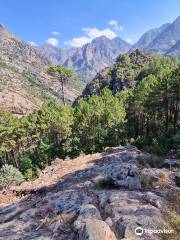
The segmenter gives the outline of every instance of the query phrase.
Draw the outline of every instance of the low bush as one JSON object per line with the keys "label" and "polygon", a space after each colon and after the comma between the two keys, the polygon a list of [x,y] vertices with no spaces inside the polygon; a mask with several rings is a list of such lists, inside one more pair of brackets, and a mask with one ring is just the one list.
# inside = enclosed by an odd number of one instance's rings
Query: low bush
{"label": "low bush", "polygon": [[0,170],[0,186],[3,190],[3,188],[7,189],[8,188],[12,185],[18,185],[24,181],[24,177],[20,171],[16,168],[11,165],[9,165],[5,164],[5,166],[4,164]]}
{"label": "low bush", "polygon": [[155,155],[152,155],[146,159],[146,163],[150,165],[150,167],[155,168],[160,167],[160,166],[162,162],[162,158],[159,157]]}
{"label": "low bush", "polygon": [[19,168],[21,172],[22,172],[26,179],[31,179],[33,177],[33,173],[32,166],[33,168],[32,160],[29,156],[25,155],[26,156],[22,156],[20,159],[20,163]]}
{"label": "low bush", "polygon": [[111,147],[107,147],[106,149],[105,147],[105,152],[108,154],[112,154],[113,152],[113,148]]}
{"label": "low bush", "polygon": [[142,174],[141,177],[141,181],[142,187],[146,188],[147,187],[151,187],[151,182],[149,176],[148,176],[144,174]]}
{"label": "low bush", "polygon": [[180,131],[178,131],[173,137],[174,148],[177,150],[180,149]]}
{"label": "low bush", "polygon": [[96,184],[96,187],[100,189],[103,188],[113,188],[117,187],[115,186],[113,181],[111,179],[107,179],[101,178],[97,180],[95,186]]}

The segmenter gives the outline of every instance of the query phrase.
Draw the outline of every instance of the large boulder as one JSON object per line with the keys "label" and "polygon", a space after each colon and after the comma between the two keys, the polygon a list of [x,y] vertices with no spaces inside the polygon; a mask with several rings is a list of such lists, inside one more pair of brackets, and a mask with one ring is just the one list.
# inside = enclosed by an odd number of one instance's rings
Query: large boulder
{"label": "large boulder", "polygon": [[[101,192],[98,197],[99,201],[99,205],[104,213],[104,215],[110,217],[113,222],[113,227],[116,231],[118,238],[119,239],[134,240],[139,239],[137,234],[135,232],[136,228],[141,227],[144,229],[161,229],[164,223],[161,212],[162,204],[163,206],[162,198],[154,193],[148,192],[145,196],[145,193],[138,191],[122,191],[114,190],[105,193]],[[145,231],[140,239],[159,239],[156,234],[150,235],[147,233]]]}
{"label": "large boulder", "polygon": [[124,163],[114,166],[109,165],[111,166],[107,167],[106,176],[105,182],[111,182],[112,185],[112,182],[114,186],[123,188],[127,188],[130,190],[140,190],[141,188],[140,172],[138,168],[133,164],[122,164]]}
{"label": "large boulder", "polygon": [[90,204],[85,204],[81,206],[78,218],[77,219],[74,223],[74,226],[76,230],[80,229],[85,223],[87,219],[96,219],[101,220],[101,216],[99,211],[94,205]]}
{"label": "large boulder", "polygon": [[113,240],[117,240],[116,236],[115,235],[110,228],[107,223],[101,220],[93,219],[88,219],[85,224],[83,228],[78,232],[78,235],[77,240]]}

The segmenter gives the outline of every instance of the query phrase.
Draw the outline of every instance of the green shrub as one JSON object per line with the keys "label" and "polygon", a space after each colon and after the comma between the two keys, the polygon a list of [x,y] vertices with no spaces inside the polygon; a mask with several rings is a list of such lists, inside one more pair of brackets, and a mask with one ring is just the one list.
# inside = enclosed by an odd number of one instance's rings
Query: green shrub
{"label": "green shrub", "polygon": [[174,211],[170,211],[169,216],[170,218],[169,219],[174,229],[178,231],[179,233],[180,231],[180,215],[178,214]]}
{"label": "green shrub", "polygon": [[32,164],[32,160],[29,156],[25,155],[26,156],[22,156],[20,159],[20,163],[19,168],[21,172],[22,172],[26,179],[31,179],[33,175],[33,171],[32,169],[33,165]]}
{"label": "green shrub", "polygon": [[107,147],[106,149],[105,147],[105,152],[108,154],[112,154],[113,152],[113,148],[111,147]]}
{"label": "green shrub", "polygon": [[5,164],[5,166],[4,164],[0,170],[0,187],[3,188],[7,188],[11,185],[18,185],[24,181],[24,177],[20,171],[16,168],[11,165]]}
{"label": "green shrub", "polygon": [[113,183],[112,179],[107,179],[101,178],[97,180],[95,184],[96,188],[100,188],[98,189],[105,188],[115,188],[114,181]]}
{"label": "green shrub", "polygon": [[28,180],[32,179],[33,175],[33,170],[31,169],[27,169],[23,175],[24,175],[27,180]]}
{"label": "green shrub", "polygon": [[98,179],[95,184],[96,188],[100,189],[105,187],[106,183],[104,179]]}
{"label": "green shrub", "polygon": [[180,131],[179,131],[174,135],[173,140],[173,141],[175,149],[178,149],[176,150],[180,149]]}
{"label": "green shrub", "polygon": [[62,155],[63,149],[60,153],[60,149],[54,144],[50,144],[44,143],[42,142],[40,146],[40,151],[39,158],[40,156],[40,161],[36,163],[40,166],[39,167],[43,169],[46,165],[50,164],[51,162],[55,157],[56,156]]}
{"label": "green shrub", "polygon": [[141,183],[143,187],[151,187],[151,183],[150,179],[147,175],[143,174],[142,176],[141,174]]}
{"label": "green shrub", "polygon": [[153,168],[160,167],[160,165],[162,161],[163,160],[159,157],[155,155],[152,155],[145,160],[147,164],[148,164]]}

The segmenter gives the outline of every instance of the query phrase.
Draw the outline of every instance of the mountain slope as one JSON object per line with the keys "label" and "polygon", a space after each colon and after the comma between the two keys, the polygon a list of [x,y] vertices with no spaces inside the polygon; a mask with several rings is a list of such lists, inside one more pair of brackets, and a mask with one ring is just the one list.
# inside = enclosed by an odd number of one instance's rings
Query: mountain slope
{"label": "mountain slope", "polygon": [[40,50],[55,63],[58,64],[63,65],[66,67],[73,69],[82,80],[87,83],[101,70],[105,67],[113,64],[116,57],[121,53],[125,53],[130,49],[130,45],[118,37],[111,40],[104,36],[96,38],[90,43],[86,44],[82,47],[78,48],[66,49],[60,49],[52,47],[45,45],[41,47],[40,46]]}
{"label": "mountain slope", "polygon": [[[45,99],[54,99],[61,102],[61,90],[59,82],[49,77],[46,72],[48,67],[53,63],[35,49],[23,42],[10,32],[1,24],[0,27],[0,106],[13,112],[17,114],[23,114],[28,112],[35,108],[39,107]],[[66,98],[69,100],[73,100],[77,96],[77,92],[71,91],[70,87],[66,89]]]}
{"label": "mountain slope", "polygon": [[175,45],[166,52],[167,57],[168,56],[172,56],[176,58],[179,58],[180,60],[180,40],[178,40]]}
{"label": "mountain slope", "polygon": [[164,29],[149,45],[146,49],[146,51],[156,52],[161,54],[165,54],[172,46],[176,44],[176,43],[180,38],[180,17],[177,17],[175,21]]}
{"label": "mountain slope", "polygon": [[142,35],[138,41],[138,42],[133,45],[133,49],[137,49],[138,48],[143,49],[147,48],[152,41],[163,31],[171,24],[167,23],[158,28],[152,29],[146,32]]}
{"label": "mountain slope", "polygon": [[58,48],[51,45],[47,43],[42,45],[37,49],[41,50],[39,51],[44,54],[49,59],[54,63],[56,64],[63,65],[66,60],[71,56],[73,55],[73,53],[77,50],[74,48],[68,49]]}
{"label": "mountain slope", "polygon": [[180,39],[180,17],[177,17],[173,23],[167,23],[158,28],[152,29],[144,33],[140,38],[137,43],[134,44],[130,50],[130,52],[131,52],[138,48],[143,50],[144,52],[151,53],[156,53],[171,56],[173,56],[177,58],[180,58],[180,48],[178,42]]}
{"label": "mountain slope", "polygon": [[85,45],[81,48],[80,48],[66,61],[64,65],[71,68],[75,69],[75,70],[80,77],[86,82],[88,82],[89,78],[91,78],[96,75],[96,73],[103,69],[103,68],[113,64],[116,57],[121,53],[127,52],[129,50],[130,46],[129,44],[117,37],[111,40],[104,36],[102,36],[95,39],[90,43]]}

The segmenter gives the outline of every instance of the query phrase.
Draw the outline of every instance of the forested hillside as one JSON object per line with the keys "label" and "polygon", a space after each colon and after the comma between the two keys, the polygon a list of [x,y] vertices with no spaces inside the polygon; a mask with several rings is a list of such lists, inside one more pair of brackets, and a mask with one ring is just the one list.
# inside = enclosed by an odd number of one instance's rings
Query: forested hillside
{"label": "forested hillside", "polygon": [[52,161],[57,156],[65,158],[77,156],[82,153],[91,153],[101,151],[107,147],[122,145],[132,143],[143,149],[162,155],[174,150],[178,150],[180,146],[180,61],[166,57],[149,55],[145,55],[137,49],[134,53],[121,55],[117,58],[116,63],[113,67],[109,68],[106,75],[101,79],[95,79],[90,85],[96,84],[96,91],[89,92],[77,100],[73,106],[63,105],[58,105],[53,102],[46,102],[40,110],[36,110],[28,115],[18,118],[11,113],[5,110],[1,110],[0,115],[0,165],[8,164],[18,168],[26,178],[30,178]]}

